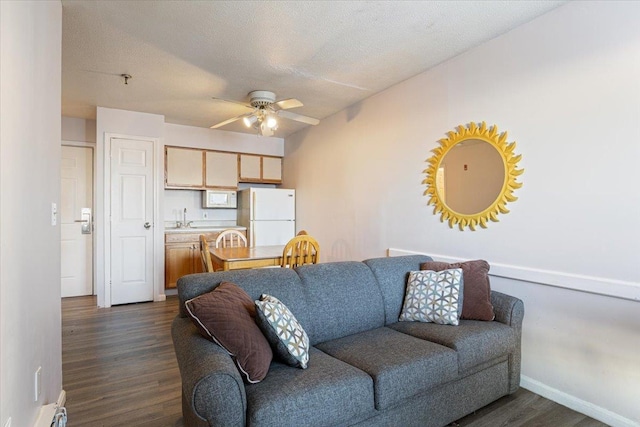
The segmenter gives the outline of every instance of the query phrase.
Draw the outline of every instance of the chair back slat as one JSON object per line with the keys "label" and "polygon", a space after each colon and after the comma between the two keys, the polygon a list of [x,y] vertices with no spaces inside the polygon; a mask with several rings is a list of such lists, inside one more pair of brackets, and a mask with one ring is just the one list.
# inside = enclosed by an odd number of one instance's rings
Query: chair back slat
{"label": "chair back slat", "polygon": [[292,268],[306,264],[315,264],[319,262],[320,247],[316,239],[309,235],[298,235],[290,240],[284,248],[281,267]]}
{"label": "chair back slat", "polygon": [[200,248],[200,254],[204,272],[214,272],[214,269],[209,250],[209,246],[205,236],[200,234],[199,238]]}
{"label": "chair back slat", "polygon": [[218,236],[215,243],[215,248],[238,247],[247,247],[247,240],[244,234],[237,230],[233,229],[229,229],[221,232]]}

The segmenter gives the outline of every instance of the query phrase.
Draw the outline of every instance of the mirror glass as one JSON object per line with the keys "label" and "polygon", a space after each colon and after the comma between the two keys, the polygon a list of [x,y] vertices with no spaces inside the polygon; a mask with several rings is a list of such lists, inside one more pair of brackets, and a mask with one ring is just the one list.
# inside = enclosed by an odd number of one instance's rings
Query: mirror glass
{"label": "mirror glass", "polygon": [[423,194],[429,198],[427,203],[434,206],[434,214],[440,214],[440,220],[448,223],[451,228],[457,225],[461,231],[467,227],[473,231],[478,227],[486,228],[489,221],[498,222],[498,214],[508,214],[506,204],[518,200],[513,193],[523,185],[516,180],[525,170],[517,168],[522,155],[514,154],[516,142],[507,142],[507,132],[499,133],[496,126],[487,127],[485,122],[478,123],[472,122],[466,125],[459,125],[452,131],[446,133],[447,137],[438,140],[439,146],[432,150],[433,154],[427,161],[426,178],[422,181],[427,187]]}
{"label": "mirror glass", "polygon": [[499,197],[504,181],[505,170],[502,158],[496,148],[487,142],[477,139],[469,139],[457,143],[447,153],[440,164],[436,179],[437,190],[440,197],[451,210],[466,215],[477,214],[488,208]]}

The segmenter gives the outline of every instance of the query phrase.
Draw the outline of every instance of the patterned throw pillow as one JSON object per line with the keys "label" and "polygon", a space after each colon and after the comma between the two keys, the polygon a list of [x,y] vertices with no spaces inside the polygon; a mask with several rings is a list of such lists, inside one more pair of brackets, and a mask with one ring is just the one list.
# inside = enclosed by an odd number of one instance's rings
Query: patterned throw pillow
{"label": "patterned throw pillow", "polygon": [[409,277],[404,302],[399,321],[411,321],[430,322],[441,324],[458,325],[460,316],[459,309],[461,305],[460,297],[462,293],[462,269],[457,268],[437,272],[428,270],[424,271],[411,271]]}
{"label": "patterned throw pillow", "polygon": [[278,299],[270,295],[263,294],[259,301],[255,301],[257,318],[256,316],[256,322],[265,335],[277,355],[286,363],[291,366],[298,367],[306,370],[309,358],[309,339],[305,331],[295,317],[285,305]]}
{"label": "patterned throw pillow", "polygon": [[464,290],[462,294],[464,297],[464,304],[461,316],[462,319],[490,321],[494,320],[495,316],[493,307],[491,303],[491,293],[489,275],[490,266],[488,262],[484,260],[475,260],[449,264],[449,263],[432,261],[423,263],[419,266],[421,270],[425,270],[440,271],[455,268],[461,268],[463,272],[464,286]]}

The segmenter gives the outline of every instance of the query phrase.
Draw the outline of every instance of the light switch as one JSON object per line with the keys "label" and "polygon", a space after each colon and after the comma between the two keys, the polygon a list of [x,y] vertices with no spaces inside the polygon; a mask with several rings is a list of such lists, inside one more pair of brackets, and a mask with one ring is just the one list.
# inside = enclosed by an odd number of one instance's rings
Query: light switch
{"label": "light switch", "polygon": [[57,224],[57,205],[56,203],[52,203],[51,206],[51,224],[52,226],[56,226]]}

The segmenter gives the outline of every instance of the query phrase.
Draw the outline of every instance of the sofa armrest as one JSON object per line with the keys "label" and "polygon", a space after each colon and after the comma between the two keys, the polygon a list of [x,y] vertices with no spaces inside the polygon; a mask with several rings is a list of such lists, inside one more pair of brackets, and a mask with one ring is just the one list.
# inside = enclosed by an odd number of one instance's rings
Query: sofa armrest
{"label": "sofa armrest", "polygon": [[172,337],[182,381],[183,407],[183,415],[186,425],[233,426],[245,426],[247,402],[245,390],[243,381],[232,359],[224,349],[201,336],[188,318],[175,317],[172,326]]}
{"label": "sofa armrest", "polygon": [[520,299],[495,291],[491,291],[491,302],[494,308],[495,320],[502,323],[517,329],[521,331],[524,312],[524,307],[523,303]]}
{"label": "sofa armrest", "polygon": [[491,291],[491,302],[494,308],[495,320],[511,327],[513,331],[514,343],[514,349],[509,356],[509,394],[515,393],[519,388],[521,372],[521,346],[522,326],[524,314],[524,305],[522,300],[496,291]]}

